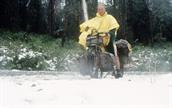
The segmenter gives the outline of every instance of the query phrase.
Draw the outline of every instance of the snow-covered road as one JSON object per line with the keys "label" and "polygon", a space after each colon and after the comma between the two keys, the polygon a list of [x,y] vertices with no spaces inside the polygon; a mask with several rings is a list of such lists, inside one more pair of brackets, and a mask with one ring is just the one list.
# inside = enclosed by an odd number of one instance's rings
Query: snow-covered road
{"label": "snow-covered road", "polygon": [[28,76],[24,75],[16,76],[0,76],[0,108],[85,108],[89,107],[94,108],[172,108],[172,74],[168,74],[154,75],[126,75],[120,79],[114,79],[110,77],[103,79],[92,79],[84,77],[78,76],[78,77],[71,75],[63,75],[59,76],[51,75],[32,75]]}

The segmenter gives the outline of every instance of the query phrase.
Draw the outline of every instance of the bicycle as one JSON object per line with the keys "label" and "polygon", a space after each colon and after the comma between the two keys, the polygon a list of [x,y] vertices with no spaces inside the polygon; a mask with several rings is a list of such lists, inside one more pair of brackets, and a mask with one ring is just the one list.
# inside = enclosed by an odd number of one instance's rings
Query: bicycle
{"label": "bicycle", "polygon": [[[81,57],[80,62],[80,70],[81,74],[85,75],[89,75],[93,78],[102,78],[103,76],[103,72],[107,72],[111,71],[115,77],[116,79],[118,76],[116,70],[115,62],[114,58],[115,58],[113,54],[106,52],[105,53],[102,49],[104,46],[103,38],[106,38],[106,36],[109,36],[108,33],[101,33],[97,32],[95,35],[91,34],[92,35],[87,36],[86,42],[87,48],[86,53]],[[101,36],[101,34],[105,34],[105,36]]]}

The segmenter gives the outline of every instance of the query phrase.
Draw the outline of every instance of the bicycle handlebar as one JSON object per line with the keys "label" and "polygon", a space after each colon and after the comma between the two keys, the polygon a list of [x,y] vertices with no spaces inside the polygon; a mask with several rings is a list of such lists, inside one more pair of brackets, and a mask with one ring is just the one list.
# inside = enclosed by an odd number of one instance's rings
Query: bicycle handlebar
{"label": "bicycle handlebar", "polygon": [[100,37],[105,37],[110,36],[109,33],[110,32],[98,32],[98,30],[97,29],[93,27],[88,27],[87,25],[86,30],[87,32],[90,28],[91,30],[91,34],[92,36],[95,32],[96,36],[98,33],[98,37],[99,35],[103,35],[104,34],[106,36],[102,36]]}

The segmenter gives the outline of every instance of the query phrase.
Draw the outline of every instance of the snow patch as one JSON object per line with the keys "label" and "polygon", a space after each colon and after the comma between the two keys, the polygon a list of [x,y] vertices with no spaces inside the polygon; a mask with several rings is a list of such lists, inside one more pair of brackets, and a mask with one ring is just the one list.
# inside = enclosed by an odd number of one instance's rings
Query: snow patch
{"label": "snow patch", "polygon": [[[146,108],[171,108],[172,102],[172,85],[171,74],[167,74],[165,75],[157,75],[153,76],[149,75],[128,75],[121,79],[110,79],[112,78],[103,79],[59,79],[60,76],[51,76],[44,75],[28,76],[24,76],[4,77],[0,76],[0,107],[5,108],[10,108],[8,107],[17,108],[33,108],[37,107],[44,108],[56,107],[64,108],[62,107],[69,108],[73,107],[78,108],[85,108],[89,107],[104,108]],[[63,74],[62,77],[66,77]]]}

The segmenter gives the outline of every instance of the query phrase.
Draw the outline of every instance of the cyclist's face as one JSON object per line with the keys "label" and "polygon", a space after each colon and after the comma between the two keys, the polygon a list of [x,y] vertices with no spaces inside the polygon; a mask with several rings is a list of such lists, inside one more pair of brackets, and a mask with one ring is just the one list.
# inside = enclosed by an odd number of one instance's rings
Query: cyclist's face
{"label": "cyclist's face", "polygon": [[97,11],[99,14],[99,15],[103,16],[104,15],[106,11],[104,6],[103,5],[99,5],[101,6],[98,6]]}

